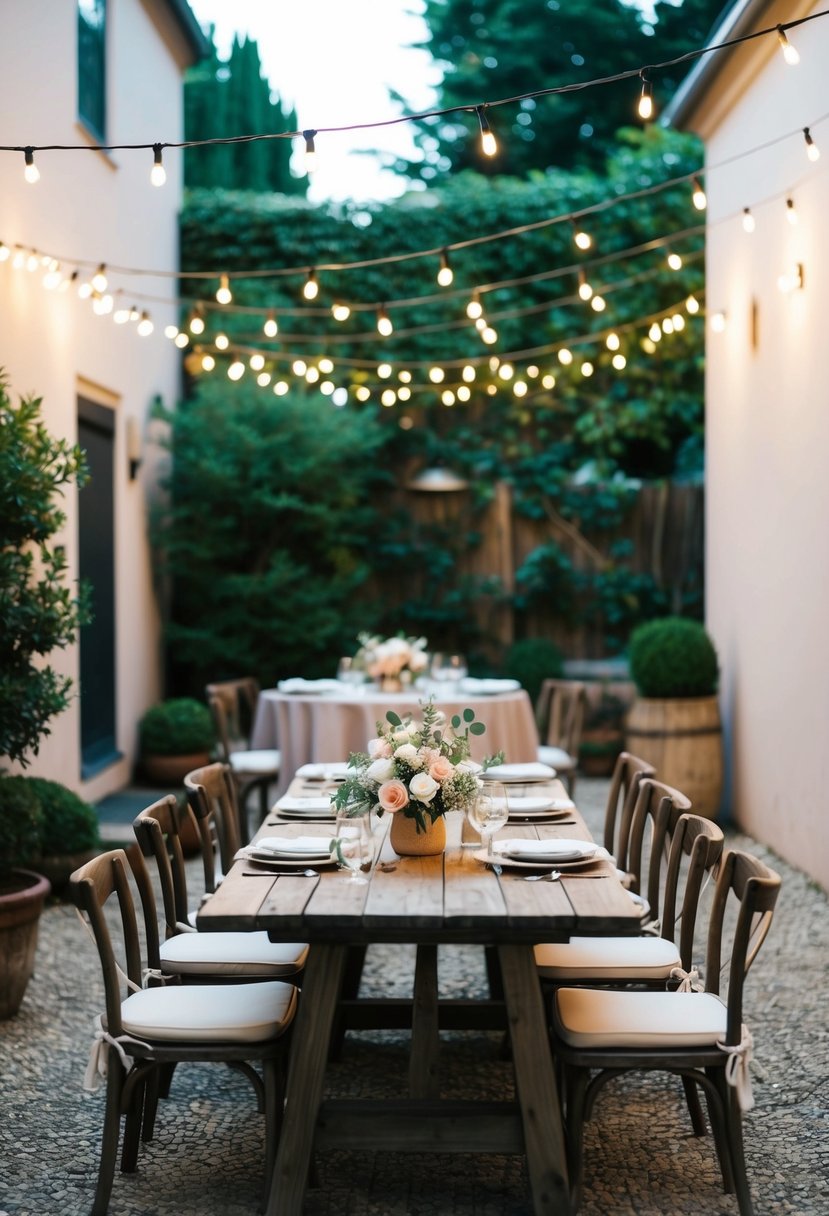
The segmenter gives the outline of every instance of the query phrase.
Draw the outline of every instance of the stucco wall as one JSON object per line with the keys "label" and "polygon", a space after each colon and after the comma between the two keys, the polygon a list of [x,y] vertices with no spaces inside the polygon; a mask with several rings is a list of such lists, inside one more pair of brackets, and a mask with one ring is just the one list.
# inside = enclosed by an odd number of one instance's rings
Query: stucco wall
{"label": "stucco wall", "polygon": [[[829,767],[829,570],[826,534],[829,521],[829,369],[826,318],[829,313],[829,237],[825,223],[829,184],[829,123],[816,123],[812,131],[824,154],[815,165],[806,158],[803,137],[797,134],[722,168],[722,162],[812,123],[826,112],[826,65],[829,60],[829,19],[823,18],[789,33],[802,55],[798,68],[787,67],[771,39],[764,51],[756,46],[705,99],[710,108],[694,125],[706,135],[708,213],[707,298],[709,314],[720,309],[728,314],[724,332],[707,334],[707,538],[707,622],[718,646],[723,668],[722,699],[731,769],[730,800],[735,820],[829,889],[829,833],[825,828]],[[799,262],[804,270],[804,289],[783,295],[777,280]],[[744,233],[740,216],[747,205],[757,219],[753,235]],[[786,198],[793,198],[800,221],[793,227],[786,218]],[[716,114],[717,99],[729,89],[730,102]]]}
{"label": "stucco wall", "polygon": [[[13,269],[10,260],[0,265],[0,360],[14,393],[43,396],[45,421],[53,432],[76,438],[76,399],[79,389],[115,407],[115,583],[117,626],[117,745],[124,759],[84,784],[80,772],[80,716],[77,702],[53,724],[30,771],[58,779],[93,799],[124,784],[134,763],[137,719],[160,692],[160,632],[146,532],[146,509],[152,462],[145,462],[137,481],[128,480],[126,418],[136,418],[145,434],[147,409],[156,394],[174,404],[179,390],[179,355],[163,334],[164,325],[176,319],[173,279],[129,279],[110,270],[110,290],[124,286],[124,304],[149,308],[156,330],[147,338],[137,337],[134,325],[116,326],[111,316],[97,317],[72,289],[64,293],[43,290],[42,274]],[[158,190],[149,184],[152,153],[117,152],[109,156],[92,151],[39,153],[40,182],[33,186],[23,182],[23,155],[0,153],[0,239],[56,255],[72,270],[76,258],[130,267],[175,268],[177,264],[177,214],[180,204],[180,153],[166,156],[167,186]],[[0,76],[4,144],[91,142],[76,119],[76,5],[62,0],[27,0],[27,4],[3,4],[4,69]],[[178,139],[182,130],[181,71],[141,0],[110,0],[108,7],[108,142],[119,143]],[[77,514],[75,491],[66,498],[67,524],[63,538],[73,574],[77,569]],[[54,657],[54,665],[78,680],[76,648]],[[141,303],[136,291],[160,297],[160,302]]]}

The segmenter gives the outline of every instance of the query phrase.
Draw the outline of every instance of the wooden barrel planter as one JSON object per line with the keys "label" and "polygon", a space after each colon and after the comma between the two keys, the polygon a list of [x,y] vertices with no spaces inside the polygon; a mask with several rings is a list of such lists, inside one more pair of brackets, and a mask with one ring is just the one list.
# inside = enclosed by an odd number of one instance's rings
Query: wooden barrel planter
{"label": "wooden barrel planter", "polygon": [[627,750],[653,764],[658,779],[678,789],[690,799],[694,812],[710,819],[716,819],[719,811],[723,780],[723,760],[722,729],[717,696],[689,698],[637,698],[630,709],[627,720],[626,739]]}

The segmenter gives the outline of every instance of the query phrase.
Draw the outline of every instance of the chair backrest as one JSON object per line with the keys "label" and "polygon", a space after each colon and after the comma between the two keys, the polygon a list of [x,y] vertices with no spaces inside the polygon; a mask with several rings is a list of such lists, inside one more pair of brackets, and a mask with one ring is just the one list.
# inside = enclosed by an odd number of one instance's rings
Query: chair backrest
{"label": "chair backrest", "polygon": [[669,857],[673,835],[680,817],[691,810],[690,801],[680,792],[652,778],[644,778],[639,781],[628,840],[627,871],[631,880],[631,889],[637,894],[646,894],[652,920],[661,921],[660,908],[664,869]]}
{"label": "chair backrest", "polygon": [[560,748],[577,759],[580,744],[586,703],[587,687],[584,682],[548,678],[543,681],[536,707],[536,715],[543,744]]}
{"label": "chair backrest", "polygon": [[[164,910],[166,937],[173,936],[188,924],[188,901],[185,862],[180,837],[182,815],[191,815],[189,806],[180,808],[174,795],[168,795],[142,810],[133,822],[134,833],[142,854],[146,857],[153,857],[157,867]],[[212,849],[208,841],[208,851],[211,858],[210,875],[213,882]],[[199,827],[199,834],[203,856],[206,847]],[[157,965],[151,955],[150,966]]]}
{"label": "chair backrest", "polygon": [[639,783],[645,777],[654,777],[656,770],[650,763],[624,750],[618,756],[615,764],[606,806],[604,826],[604,846],[616,859],[617,865],[622,869],[627,869],[628,840]]}
{"label": "chair backrest", "polygon": [[675,941],[676,927],[679,921],[679,952],[683,968],[688,972],[692,968],[696,922],[703,882],[717,872],[724,846],[724,836],[718,825],[700,816],[686,812],[679,815],[672,831],[660,921],[660,931],[663,938]]}
{"label": "chair backrest", "polygon": [[[742,1001],[745,978],[769,930],[781,883],[780,876],[763,862],[749,854],[738,851],[729,851],[724,855],[719,871],[710,918],[705,961],[705,990],[719,995],[723,970],[728,967],[727,1018],[726,1042],[731,1045],[740,1043],[742,1026]],[[737,907],[736,918],[731,913],[735,900]]]}
{"label": "chair backrest", "polygon": [[211,683],[206,686],[206,698],[213,717],[222,759],[227,764],[231,752],[238,749],[249,750],[250,740],[260,689],[258,681],[252,677],[245,677],[240,679]]}
{"label": "chair backrest", "polygon": [[[121,1002],[129,992],[123,974],[139,989],[142,985],[142,961],[138,919],[130,885],[130,876],[136,883],[140,894],[150,966],[158,966],[158,938],[155,902],[147,873],[139,854],[129,858],[123,849],[115,849],[95,857],[77,870],[70,877],[69,890],[73,902],[88,918],[97,946],[102,967],[105,993],[107,1031],[114,1036],[122,1035]],[[117,898],[121,921],[117,933],[117,949],[111,932],[116,932],[116,921],[105,913],[105,907],[114,894]]]}
{"label": "chair backrest", "polygon": [[235,783],[229,766],[220,761],[191,771],[184,777],[184,786],[189,805],[198,823],[205,867],[205,890],[211,894],[215,889],[217,873],[216,858],[218,853],[220,877],[228,872],[241,843],[240,811]]}

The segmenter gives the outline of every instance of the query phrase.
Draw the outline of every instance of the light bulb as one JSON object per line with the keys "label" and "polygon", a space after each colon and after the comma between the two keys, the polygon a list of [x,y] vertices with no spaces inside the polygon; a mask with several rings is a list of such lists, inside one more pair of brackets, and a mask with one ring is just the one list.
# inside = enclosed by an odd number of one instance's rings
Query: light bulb
{"label": "light bulb", "polygon": [[798,222],[798,214],[792,197],[786,200],[786,215],[789,222],[792,226],[796,226]]}
{"label": "light bulb", "polygon": [[472,292],[472,297],[466,307],[466,314],[470,319],[475,320],[481,317],[483,313],[483,308],[479,296],[478,290],[476,289]]}
{"label": "light bulb", "polygon": [[533,365],[528,365],[526,369],[526,373],[527,377],[533,379],[537,378],[539,374],[539,370],[537,366]]}
{"label": "light bulb", "polygon": [[306,383],[315,384],[320,380],[320,374],[319,369],[313,366],[309,366],[305,374]]}
{"label": "light bulb", "polygon": [[573,360],[572,352],[568,348],[564,347],[558,351],[558,358],[560,363],[565,366],[572,364]]}
{"label": "light bulb", "polygon": [[398,374],[398,377],[401,382],[407,384],[411,383],[412,379],[412,372],[406,369],[402,369]]}
{"label": "light bulb", "polygon": [[404,384],[397,389],[398,399],[405,402],[411,398],[411,390],[408,385]]}
{"label": "light bulb", "polygon": [[743,210],[742,225],[745,232],[749,234],[754,233],[756,226],[755,218],[749,208],[745,207]]}
{"label": "light bulb", "polygon": [[332,402],[335,406],[340,408],[345,406],[348,401],[348,393],[345,387],[340,386],[335,389],[332,395]]}
{"label": "light bulb", "polygon": [[594,371],[594,365],[589,361],[584,361],[581,365],[580,369],[582,376],[587,377],[591,376]]}
{"label": "light bulb", "polygon": [[667,264],[670,269],[677,271],[681,268],[683,264],[681,256],[674,252],[669,252],[666,258]]}
{"label": "light bulb", "polygon": [[619,350],[621,342],[618,334],[614,332],[610,332],[606,337],[605,343],[607,348],[612,351],[616,351]]}
{"label": "light bulb", "polygon": [[393,325],[391,320],[386,311],[385,306],[382,306],[378,312],[377,317],[377,329],[381,336],[388,337],[393,333]]}
{"label": "light bulb", "polygon": [[476,377],[476,372],[474,366],[467,364],[462,368],[462,378],[465,382],[470,383],[474,382]]}
{"label": "light bulb", "polygon": [[339,322],[342,322],[348,319],[351,311],[349,306],[341,302],[335,302],[332,306],[332,315],[335,320]]}
{"label": "light bulb", "polygon": [[482,316],[475,320],[475,328],[480,332],[481,332],[488,327],[488,323],[485,318]]}
{"label": "light bulb", "polygon": [[113,312],[113,322],[118,325],[122,325],[130,321],[130,309],[121,307]]}
{"label": "light bulb", "polygon": [[40,174],[37,166],[34,161],[34,155],[33,148],[28,147],[24,149],[25,168],[24,169],[24,177],[27,182],[31,184],[37,183],[40,179]]}
{"label": "light bulb", "polygon": [[78,295],[80,299],[87,299],[92,295],[93,291],[91,283],[87,281],[82,281],[78,287]]}
{"label": "light bulb", "polygon": [[662,334],[661,327],[658,322],[653,322],[649,328],[648,335],[652,342],[657,342],[661,340]]}
{"label": "light bulb", "polygon": [[554,388],[556,383],[556,380],[554,375],[548,373],[543,376],[541,381],[542,387],[546,390],[550,390]]}
{"label": "light bulb", "polygon": [[305,361],[297,358],[292,365],[292,371],[297,376],[304,376],[307,370],[307,365]]}
{"label": "light bulb", "polygon": [[33,250],[29,255],[26,261],[26,269],[31,273],[37,272],[41,264],[38,256]]}
{"label": "light bulb", "polygon": [[379,378],[384,379],[390,378],[392,371],[392,366],[388,363],[379,363],[377,369],[377,374]]}
{"label": "light bulb", "polygon": [[205,353],[202,357],[201,364],[204,371],[212,371],[215,367],[215,359],[213,355],[209,353]]}
{"label": "light bulb", "polygon": [[591,300],[591,308],[597,312],[603,312],[606,308],[606,301],[601,295],[595,294]]}
{"label": "light bulb", "polygon": [[192,334],[201,335],[205,329],[205,321],[201,310],[197,308],[192,314],[189,321],[189,329]]}
{"label": "light bulb", "polygon": [[261,387],[267,387],[271,381],[271,374],[266,371],[261,371],[257,377],[257,384]]}
{"label": "light bulb", "polygon": [[804,137],[808,159],[814,163],[820,158],[820,150],[810,133],[810,130],[807,126],[804,130]]}
{"label": "light bulb", "polygon": [[693,191],[692,196],[692,201],[695,208],[700,211],[705,210],[707,205],[707,199],[706,194],[698,178],[694,177],[692,180]]}
{"label": "light bulb", "polygon": [[167,175],[162,160],[162,146],[159,142],[153,145],[154,162],[151,169],[150,180],[152,185],[156,187],[161,187],[166,183]]}
{"label": "light bulb", "polygon": [[778,25],[777,28],[778,39],[785,62],[791,66],[796,66],[800,61],[800,56],[795,46],[791,44],[782,25]]}
{"label": "light bulb", "polygon": [[579,273],[579,277],[578,296],[584,301],[588,301],[593,294],[593,288],[584,276],[584,272],[580,270]]}
{"label": "light bulb", "polygon": [[174,340],[174,344],[180,349],[185,349],[189,342],[188,335],[183,332],[179,332]]}
{"label": "light bulb", "polygon": [[586,231],[579,227],[577,222],[573,219],[574,237],[574,242],[579,249],[584,251],[590,248],[592,244],[592,238]]}
{"label": "light bulb", "polygon": [[330,396],[334,393],[335,385],[329,380],[323,380],[319,386],[319,391],[326,396]]}
{"label": "light bulb", "polygon": [[483,106],[480,105],[475,107],[477,116],[479,120],[481,139],[481,148],[484,155],[491,157],[497,155],[498,147],[497,141],[492,131]]}
{"label": "light bulb", "polygon": [[334,369],[334,363],[330,358],[324,357],[319,360],[318,364],[320,372],[326,375],[330,375]]}
{"label": "light bulb", "polygon": [[457,399],[462,402],[468,402],[471,398],[471,392],[468,386],[463,384],[457,388],[456,393]]}
{"label": "light bulb", "polygon": [[491,345],[497,341],[498,337],[497,331],[492,326],[486,326],[481,332],[482,339],[486,344]]}
{"label": "light bulb", "polygon": [[265,362],[264,356],[260,353],[256,353],[250,356],[249,363],[251,370],[259,372],[264,368]]}
{"label": "light bulb", "polygon": [[263,328],[264,335],[271,339],[278,334],[278,325],[275,317],[273,314],[269,314],[264,323]]}
{"label": "light bulb", "polygon": [[514,369],[512,365],[508,363],[502,363],[498,370],[498,377],[504,380],[508,381],[514,377]]}
{"label": "light bulb", "polygon": [[653,87],[652,83],[644,73],[640,73],[642,81],[642,89],[638,104],[638,111],[639,117],[646,121],[651,119],[654,113],[653,94]]}
{"label": "light bulb", "polygon": [[114,303],[113,298],[110,294],[106,293],[102,294],[96,293],[93,297],[93,311],[98,315],[106,315],[112,312]]}
{"label": "light bulb", "polygon": [[452,283],[454,276],[451,266],[449,264],[448,255],[446,251],[442,251],[440,266],[437,276],[437,281],[438,285],[446,287]]}
{"label": "light bulb", "polygon": [[669,317],[664,317],[661,323],[661,327],[664,334],[668,335],[674,333],[674,327],[672,319]]}
{"label": "light bulb", "polygon": [[442,383],[445,378],[445,371],[440,367],[434,366],[430,368],[428,375],[431,382],[435,384]]}
{"label": "light bulb", "polygon": [[314,138],[317,133],[315,129],[307,129],[302,132],[305,142],[304,165],[306,174],[312,173],[316,167],[316,154]]}
{"label": "light bulb", "polygon": [[173,324],[168,324],[164,330],[164,336],[172,341],[176,338],[179,332],[178,327]]}
{"label": "light bulb", "polygon": [[227,372],[228,378],[234,381],[240,380],[245,371],[245,365],[241,360],[235,359],[229,366]]}
{"label": "light bulb", "polygon": [[726,324],[726,313],[719,311],[711,315],[710,324],[712,331],[719,333],[724,331]]}
{"label": "light bulb", "polygon": [[685,305],[687,312],[692,315],[698,314],[700,308],[699,301],[692,295],[687,298]]}
{"label": "light bulb", "polygon": [[622,370],[626,365],[626,358],[622,353],[618,353],[613,356],[611,361],[613,368],[617,370]]}
{"label": "light bulb", "polygon": [[303,288],[303,295],[306,300],[311,301],[317,297],[319,289],[315,271],[310,268]]}
{"label": "light bulb", "polygon": [[355,396],[360,402],[364,402],[370,399],[371,393],[367,386],[363,385],[359,385],[355,390]]}
{"label": "light bulb", "polygon": [[381,395],[381,404],[386,407],[390,407],[394,405],[397,399],[395,391],[390,388],[386,388]]}
{"label": "light bulb", "polygon": [[274,394],[280,397],[286,395],[289,391],[289,384],[283,380],[279,380],[274,384],[273,389]]}
{"label": "light bulb", "polygon": [[137,331],[140,336],[144,337],[152,334],[154,326],[152,321],[148,313],[145,310],[142,314],[137,326]]}
{"label": "light bulb", "polygon": [[105,271],[105,267],[102,262],[98,267],[91,280],[91,284],[94,291],[101,293],[105,292],[108,284],[108,280]]}
{"label": "light bulb", "polygon": [[684,330],[685,326],[685,319],[683,315],[679,313],[676,313],[671,315],[674,331],[677,332]]}
{"label": "light bulb", "polygon": [[231,304],[232,298],[232,293],[229,284],[229,279],[227,273],[220,275],[220,285],[216,292],[216,298],[217,302],[223,305]]}
{"label": "light bulb", "polygon": [[525,381],[521,380],[516,380],[513,386],[513,392],[516,397],[521,398],[525,396],[528,390],[528,387]]}
{"label": "light bulb", "polygon": [[446,389],[441,394],[441,400],[443,405],[449,407],[453,406],[455,403],[455,394],[452,390]]}
{"label": "light bulb", "polygon": [[10,255],[10,251],[8,246],[4,242],[0,241],[0,262],[3,262],[9,259]]}

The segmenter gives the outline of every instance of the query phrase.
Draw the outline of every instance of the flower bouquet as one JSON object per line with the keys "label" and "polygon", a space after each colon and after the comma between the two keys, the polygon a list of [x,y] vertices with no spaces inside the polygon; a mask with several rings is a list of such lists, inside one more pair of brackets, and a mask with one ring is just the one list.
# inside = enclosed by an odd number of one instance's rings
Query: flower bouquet
{"label": "flower bouquet", "polygon": [[408,637],[401,635],[385,639],[364,633],[358,636],[360,647],[354,659],[355,666],[363,668],[371,678],[381,683],[393,683],[398,691],[428,669],[427,639]]}
{"label": "flower bouquet", "polygon": [[377,738],[370,740],[367,753],[351,753],[348,767],[355,770],[341,785],[333,799],[336,810],[359,816],[370,812],[398,814],[415,820],[418,832],[424,832],[449,810],[465,811],[479,792],[478,772],[503,761],[503,753],[486,757],[481,766],[469,759],[470,735],[479,736],[485,733],[485,724],[476,720],[474,711],[468,708],[453,716],[447,728],[445,715],[430,701],[421,704],[422,721],[401,717],[391,710],[386,714],[387,726],[377,722]]}

